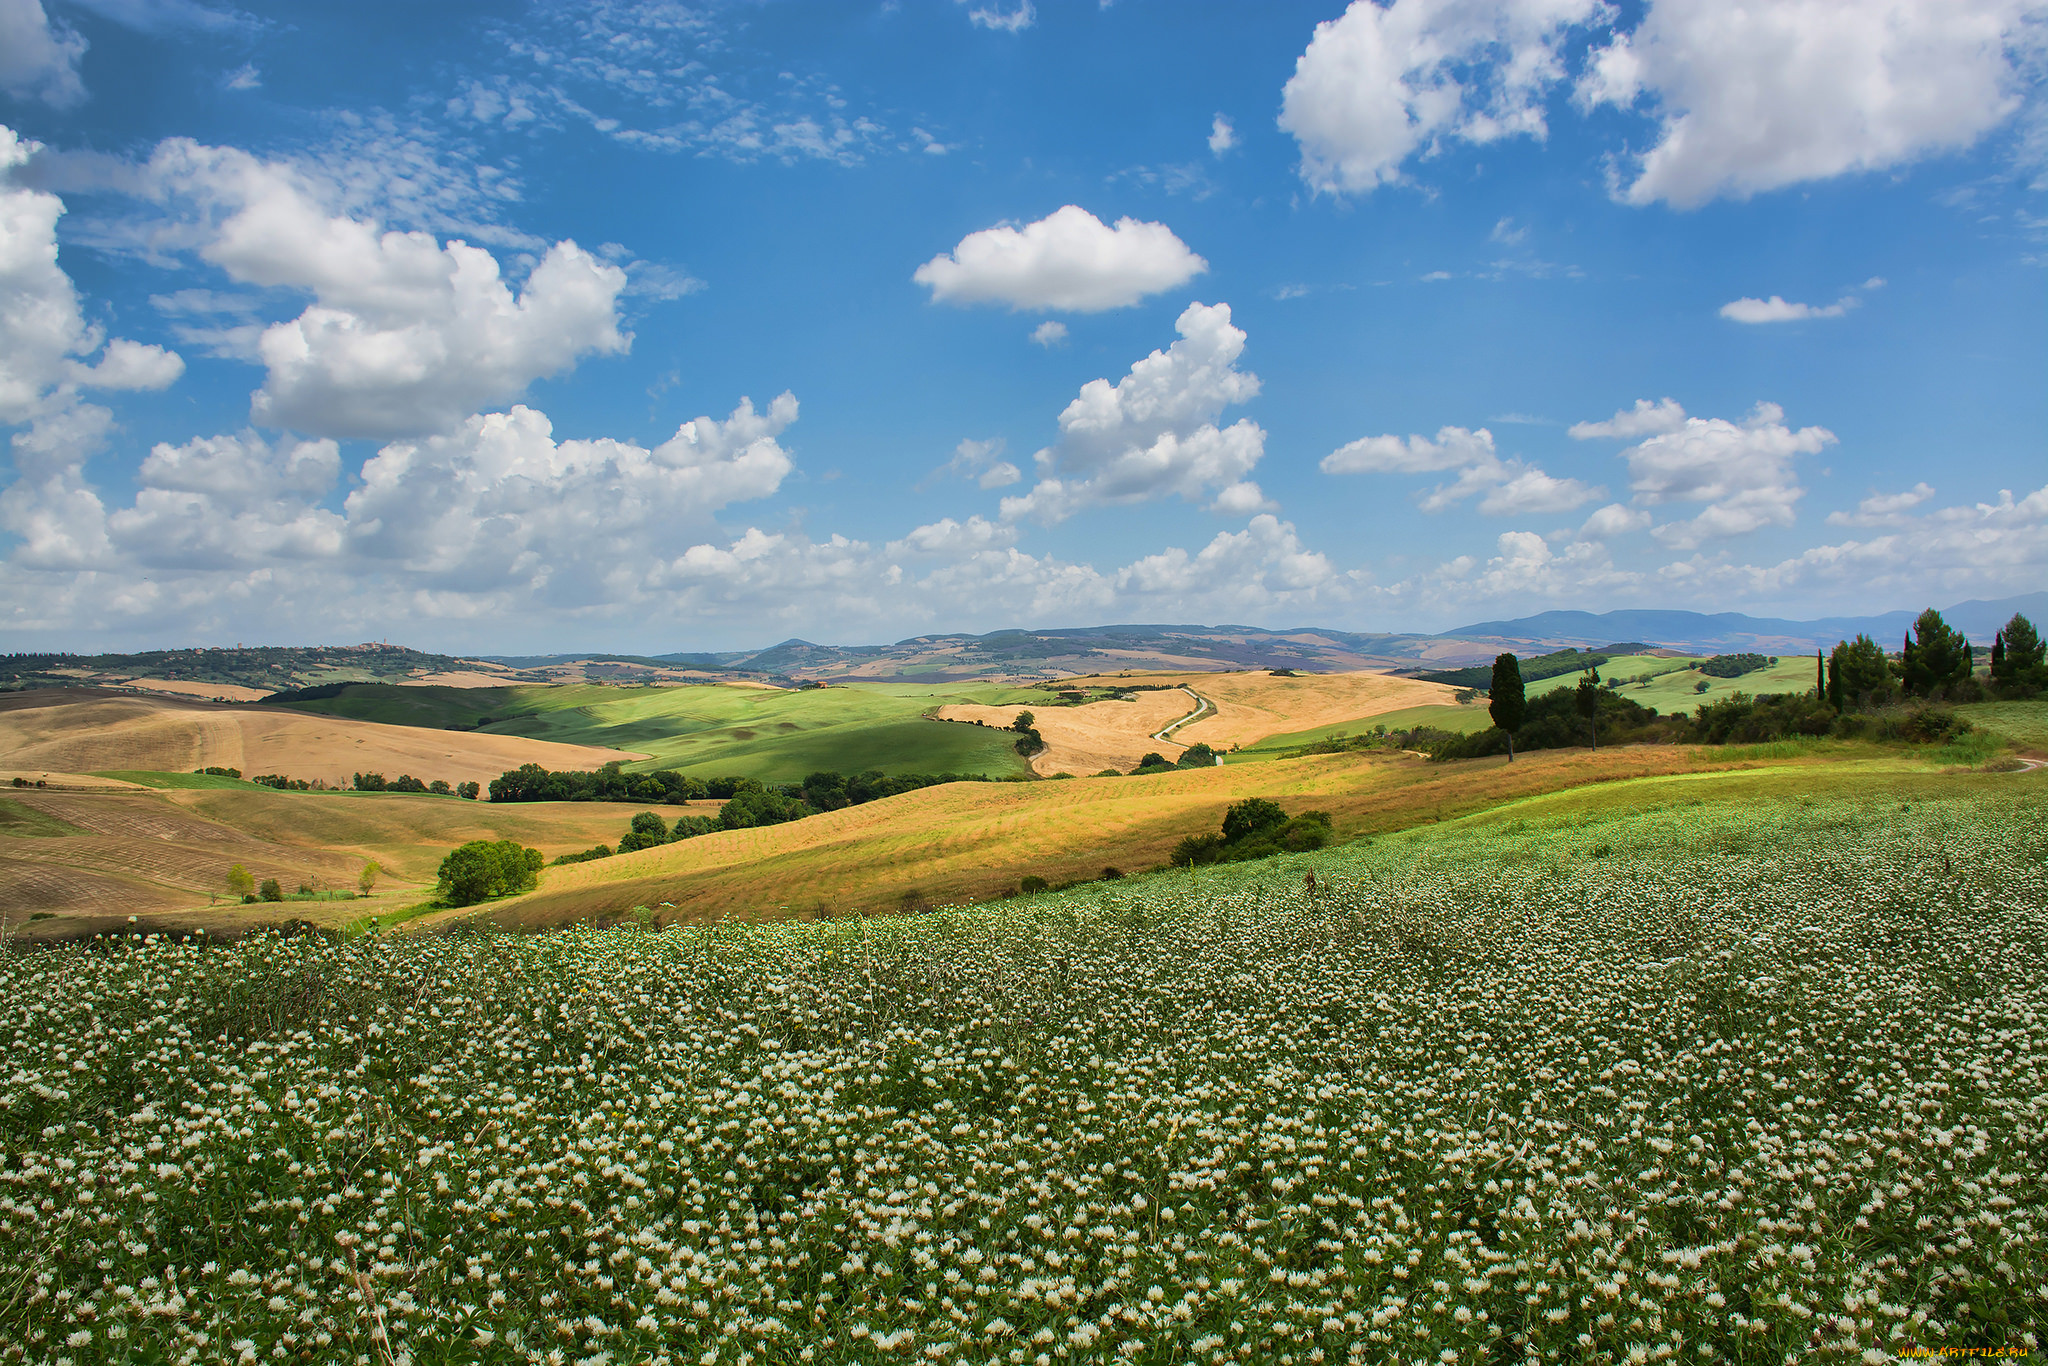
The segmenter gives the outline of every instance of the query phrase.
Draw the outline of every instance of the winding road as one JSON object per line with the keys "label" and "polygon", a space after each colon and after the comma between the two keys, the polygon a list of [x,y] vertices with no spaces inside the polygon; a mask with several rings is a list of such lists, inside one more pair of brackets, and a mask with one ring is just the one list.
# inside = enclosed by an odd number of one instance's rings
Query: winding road
{"label": "winding road", "polygon": [[1195,704],[1194,709],[1165,727],[1161,731],[1153,733],[1150,738],[1160,741],[1170,741],[1173,733],[1185,726],[1208,715],[1214,714],[1217,709],[1213,703],[1184,685],[1177,685]]}

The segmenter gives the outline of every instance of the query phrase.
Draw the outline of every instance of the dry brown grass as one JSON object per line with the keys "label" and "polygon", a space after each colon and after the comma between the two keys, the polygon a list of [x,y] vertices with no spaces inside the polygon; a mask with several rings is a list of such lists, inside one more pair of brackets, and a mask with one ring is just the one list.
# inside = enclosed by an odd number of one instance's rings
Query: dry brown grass
{"label": "dry brown grass", "polygon": [[[1139,684],[1166,690],[1137,692],[1135,702],[1098,701],[1077,707],[1033,708],[1037,727],[1049,747],[1032,762],[1037,773],[1090,775],[1109,767],[1129,771],[1147,751],[1173,759],[1198,740],[1223,751],[1268,737],[1370,718],[1415,706],[1453,703],[1455,688],[1371,671],[1277,677],[1262,670],[1233,673],[1161,672],[1092,675],[1062,681],[1066,687],[1126,687]],[[950,705],[939,710],[940,718],[1008,726],[1021,706]],[[1195,709],[1183,687],[1210,701],[1216,711],[1176,731],[1168,742],[1150,737]]]}
{"label": "dry brown grass", "polygon": [[553,769],[593,769],[610,760],[643,757],[623,751],[498,735],[439,731],[297,712],[79,689],[50,689],[12,694],[0,699],[0,762],[14,769],[44,768],[74,772],[142,770],[187,773],[209,766],[232,767],[246,774],[275,773],[347,787],[354,772],[408,773],[426,780],[485,782],[528,761]]}
{"label": "dry brown grass", "polygon": [[254,702],[270,695],[268,690],[240,685],[137,677],[129,681],[131,686],[155,692],[234,702]]}
{"label": "dry brown grass", "polygon": [[972,722],[978,720],[998,728],[1008,728],[1019,711],[1031,710],[1047,749],[1032,760],[1033,769],[1044,776],[1062,772],[1078,775],[1092,775],[1106,768],[1130,769],[1150,749],[1171,758],[1181,753],[1182,745],[1150,740],[1149,736],[1193,709],[1193,703],[1179,690],[1139,692],[1134,702],[1104,701],[1072,707],[991,706],[976,704],[950,704],[939,709],[941,720]]}
{"label": "dry brown grass", "polygon": [[[66,937],[121,926],[134,914],[159,930],[223,929],[296,917],[327,924],[417,901],[429,894],[441,857],[466,840],[509,838],[540,849],[547,858],[618,840],[640,807],[600,803],[493,804],[400,794],[290,793],[240,789],[104,792],[7,789],[0,797],[75,829],[79,834],[0,834],[0,918],[34,938]],[[364,862],[373,859],[384,869],[381,898],[371,901],[295,902],[241,909],[209,906],[209,899],[224,894],[226,870],[241,862],[257,880],[276,878],[283,887],[351,888]],[[652,807],[671,823],[688,808]]]}
{"label": "dry brown grass", "polygon": [[[1027,784],[952,784],[779,826],[717,834],[602,861],[547,871],[537,892],[499,904],[485,914],[494,923],[523,930],[620,919],[636,906],[652,907],[663,921],[837,916],[988,899],[1012,892],[1027,873],[1058,883],[1095,878],[1107,864],[1135,873],[1160,866],[1183,835],[1216,829],[1229,802],[1257,794],[1277,800],[1291,812],[1318,808],[1332,813],[1340,839],[1448,819],[1522,796],[1624,778],[1747,766],[1678,747],[1631,747],[1597,752],[1547,751],[1514,762],[1492,759],[1437,765],[1405,756],[1352,754],[1154,775]],[[451,913],[417,922],[426,929],[465,913]]]}

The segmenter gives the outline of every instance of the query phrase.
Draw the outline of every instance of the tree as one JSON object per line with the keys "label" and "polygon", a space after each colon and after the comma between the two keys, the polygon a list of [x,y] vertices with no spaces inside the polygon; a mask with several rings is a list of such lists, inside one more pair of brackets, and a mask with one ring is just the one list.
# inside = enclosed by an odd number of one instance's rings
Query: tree
{"label": "tree", "polygon": [[1020,734],[1030,733],[1034,731],[1035,723],[1035,715],[1030,711],[1026,710],[1018,712],[1009,729]]}
{"label": "tree", "polygon": [[1597,713],[1599,705],[1599,676],[1596,668],[1590,668],[1577,685],[1574,702],[1575,710],[1589,721],[1592,748],[1597,750]]}
{"label": "tree", "polygon": [[1860,634],[1852,641],[1840,642],[1831,653],[1829,661],[1828,700],[1834,710],[1841,711],[1883,700],[1892,694],[1895,684],[1891,662],[1880,646],[1866,634]]}
{"label": "tree", "polygon": [[1286,823],[1288,819],[1285,811],[1276,803],[1268,799],[1252,797],[1228,806],[1221,828],[1224,841],[1235,841]]}
{"label": "tree", "polygon": [[282,902],[284,895],[280,884],[276,878],[268,878],[261,883],[258,894],[264,902]]}
{"label": "tree", "polygon": [[2034,623],[2017,612],[1998,634],[2002,649],[1994,647],[1992,674],[1995,680],[2037,687],[2048,686],[2048,649]]}
{"label": "tree", "polygon": [[480,784],[474,781],[469,781],[458,784],[455,790],[458,798],[469,800],[477,800],[480,794]]}
{"label": "tree", "polygon": [[1825,656],[1822,650],[1816,647],[1816,698],[1824,699],[1827,695],[1827,672]]}
{"label": "tree", "polygon": [[1525,688],[1516,655],[1502,652],[1494,661],[1489,704],[1489,714],[1495,726],[1508,736],[1509,762],[1513,761],[1513,735],[1521,727],[1526,717],[1527,705]]}
{"label": "tree", "polygon": [[379,864],[374,859],[365,862],[359,874],[357,881],[361,895],[367,897],[371,895],[382,870]]}
{"label": "tree", "polygon": [[1966,637],[1948,625],[1937,610],[1929,608],[1916,619],[1911,636],[1906,639],[1902,653],[1902,684],[1908,694],[1926,697],[1968,679],[1972,671],[1973,651]]}
{"label": "tree", "polygon": [[440,865],[437,895],[445,903],[456,906],[470,905],[492,897],[531,890],[544,860],[539,850],[521,846],[510,840],[486,841],[478,840],[465,843],[445,857]]}
{"label": "tree", "polygon": [[1215,766],[1219,757],[1214,749],[1205,742],[1198,741],[1188,747],[1178,759],[1177,766],[1183,768],[1208,767]]}
{"label": "tree", "polygon": [[1147,752],[1140,760],[1137,766],[1138,771],[1150,768],[1158,768],[1171,767],[1170,762],[1157,752]]}
{"label": "tree", "polygon": [[256,882],[252,874],[241,863],[236,863],[228,870],[225,880],[227,889],[230,895],[238,900],[248,897],[255,892]]}

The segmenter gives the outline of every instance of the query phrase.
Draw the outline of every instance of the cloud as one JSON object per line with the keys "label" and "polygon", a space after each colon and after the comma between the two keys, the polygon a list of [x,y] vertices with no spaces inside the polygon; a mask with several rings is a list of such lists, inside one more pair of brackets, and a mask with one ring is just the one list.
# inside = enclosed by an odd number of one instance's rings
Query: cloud
{"label": "cloud", "polygon": [[1619,198],[1638,205],[1661,201],[1685,209],[1720,196],[1742,198],[1795,183],[1905,164],[1928,154],[1967,147],[2020,108],[2022,79],[2014,55],[2039,7],[2035,0],[1783,0],[1771,4],[1737,5],[1720,0],[1653,0],[1640,26],[1593,53],[1575,92],[1581,106],[1650,104],[1660,122],[1656,144],[1629,164],[1634,176],[1616,190]]}
{"label": "cloud", "polygon": [[1590,515],[1582,525],[1579,534],[1582,539],[1600,541],[1620,535],[1647,529],[1655,519],[1643,509],[1632,509],[1618,503],[1603,506]]}
{"label": "cloud", "polygon": [[1847,590],[1863,600],[1876,591],[1924,602],[1933,595],[1994,597],[2033,591],[2048,577],[2048,485],[2017,499],[2010,490],[2000,490],[1996,502],[1943,508],[1913,516],[1898,515],[1893,532],[1872,539],[1817,546],[1772,565],[1727,564],[1700,556],[1664,567],[1664,583],[1718,596],[1782,597],[1795,592],[1808,599],[1817,589]]}
{"label": "cloud", "polygon": [[1567,431],[1574,439],[1615,438],[1629,440],[1644,436],[1662,434],[1678,430],[1685,425],[1686,415],[1681,405],[1667,397],[1653,403],[1646,399],[1638,399],[1632,408],[1620,410],[1613,418],[1604,421],[1575,423]]}
{"label": "cloud", "polygon": [[1206,143],[1213,155],[1221,156],[1238,145],[1238,140],[1232,121],[1221,113],[1216,113],[1212,120],[1212,127]]}
{"label": "cloud", "polygon": [[1736,536],[1770,525],[1791,526],[1797,501],[1805,494],[1792,467],[1797,456],[1816,453],[1838,440],[1833,433],[1816,425],[1795,430],[1784,424],[1781,407],[1763,402],[1740,424],[1722,419],[1687,418],[1681,427],[1654,435],[1621,453],[1631,471],[1631,486],[1637,505],[1653,507],[1681,501],[1706,505],[1692,519],[1655,526],[1654,535],[1676,548],[1694,548],[1706,540]]}
{"label": "cloud", "polygon": [[990,489],[1012,485],[1022,480],[1022,473],[1017,466],[1000,458],[1006,449],[1006,442],[999,438],[986,441],[963,439],[956,448],[954,456],[918,486],[924,487],[933,480],[950,476],[974,479],[981,488]]}
{"label": "cloud", "polygon": [[317,505],[339,478],[339,449],[332,440],[268,442],[254,431],[235,435],[196,438],[181,445],[157,444],[138,469],[136,502],[108,517],[109,539],[138,564],[150,567],[221,568],[248,561],[329,560],[341,551],[348,527],[342,517]]}
{"label": "cloud", "polygon": [[1478,510],[1487,515],[1505,516],[1557,512],[1579,506],[1604,492],[1575,479],[1559,479],[1517,458],[1500,459],[1490,430],[1445,426],[1434,439],[1388,435],[1357,439],[1325,457],[1319,467],[1327,474],[1407,474],[1456,470],[1459,477],[1422,494],[1418,503],[1424,512],[1442,512],[1478,495]]}
{"label": "cloud", "polygon": [[1844,296],[1833,304],[1822,306],[1788,301],[1776,294],[1766,299],[1744,297],[1723,305],[1718,312],[1721,317],[1744,324],[1764,324],[1818,318],[1841,317],[1861,302],[1853,295]]}
{"label": "cloud", "polygon": [[1140,559],[1118,572],[1114,581],[1118,592],[1146,597],[1220,604],[1236,602],[1269,606],[1284,602],[1308,602],[1342,582],[1340,576],[1325,555],[1304,548],[1294,526],[1266,513],[1253,518],[1243,532],[1220,533],[1194,556],[1177,547]]}
{"label": "cloud", "polygon": [[68,28],[51,22],[41,0],[0,0],[0,90],[21,99],[37,99],[60,109],[75,106],[87,97],[77,68],[88,46],[84,38]]}
{"label": "cloud", "polygon": [[885,552],[893,558],[908,555],[957,557],[1013,545],[1018,538],[1017,528],[974,515],[964,523],[947,516],[937,522],[917,527],[901,539],[888,544]]}
{"label": "cloud", "polygon": [[222,89],[234,91],[245,91],[259,89],[262,84],[261,73],[252,62],[245,64],[223,75],[220,82]]}
{"label": "cloud", "polygon": [[145,34],[160,35],[181,29],[215,33],[256,28],[260,23],[250,15],[235,10],[207,5],[194,0],[70,0],[82,7],[123,26]]}
{"label": "cloud", "polygon": [[1866,527],[1902,525],[1906,520],[1905,514],[1931,497],[1936,490],[1924,481],[1918,483],[1911,489],[1899,493],[1873,495],[1862,500],[1853,512],[1835,511],[1826,518],[1829,525]]}
{"label": "cloud", "polygon": [[1527,239],[1529,229],[1525,226],[1518,226],[1512,217],[1502,217],[1496,223],[1489,236],[1490,241],[1510,246],[1517,245]]}
{"label": "cloud", "polygon": [[376,222],[325,208],[317,185],[296,169],[238,152],[174,139],[157,147],[144,171],[145,184],[161,199],[184,197],[198,204],[197,252],[237,283],[310,292],[316,301],[294,319],[270,325],[254,342],[268,377],[252,399],[252,416],[265,425],[339,437],[387,437],[451,430],[469,413],[520,395],[533,380],[569,369],[585,354],[623,352],[631,341],[618,327],[617,301],[627,286],[627,272],[564,240],[547,249],[515,295],[490,251],[423,232],[382,231]]}
{"label": "cloud", "polygon": [[1180,286],[1209,268],[1164,224],[1121,218],[1112,229],[1078,206],[1068,205],[1022,228],[1007,224],[969,234],[950,254],[941,254],[917,269],[912,279],[931,288],[933,301],[959,304],[998,303],[1020,310],[1096,312],[1133,305],[1148,295]]}
{"label": "cloud", "polygon": [[183,374],[184,361],[173,352],[121,338],[107,339],[101,330],[86,323],[74,285],[60,265],[56,227],[65,207],[56,195],[14,183],[11,177],[40,150],[40,144],[20,138],[13,130],[0,125],[0,301],[0,424],[17,424],[50,417],[72,404],[79,388],[111,390],[163,389]]}
{"label": "cloud", "polygon": [[[1182,340],[1135,363],[1127,376],[1114,385],[1105,379],[1090,380],[1059,417],[1059,442],[1034,456],[1042,478],[1027,495],[1002,499],[1001,512],[1006,522],[1028,518],[1055,523],[1088,506],[1136,502],[1172,495],[1201,502],[1209,489],[1221,490],[1242,482],[1263,455],[1264,431],[1247,418],[1223,429],[1216,422],[1225,407],[1247,402],[1260,391],[1257,376],[1237,369],[1247,335],[1232,324],[1229,305],[1190,304],[1175,323]],[[1227,504],[1243,504],[1246,493],[1230,494]]]}
{"label": "cloud", "polygon": [[1483,428],[1475,431],[1453,426],[1442,427],[1433,441],[1419,436],[1402,437],[1387,435],[1363,438],[1350,442],[1323,458],[1319,468],[1327,474],[1408,473],[1430,472],[1463,467],[1494,458],[1494,441],[1491,432]]}
{"label": "cloud", "polygon": [[1320,23],[1284,89],[1279,126],[1296,138],[1301,150],[1300,175],[1316,191],[1357,195],[1402,178],[1404,162],[1417,153],[1429,154],[1451,138],[1481,144],[1512,136],[1545,137],[1544,94],[1565,77],[1561,51],[1570,29],[1606,15],[1602,0],[1501,0],[1486,5],[1459,0],[1396,0],[1384,7],[1371,0],[1353,0],[1341,17]]}
{"label": "cloud", "polygon": [[[1036,18],[1033,0],[1016,0],[1011,8],[1005,11],[992,4],[978,6],[969,12],[969,20],[974,26],[997,31],[1016,33],[1032,26]],[[971,0],[956,0],[956,3],[966,4]]]}
{"label": "cloud", "polygon": [[1056,320],[1046,320],[1038,325],[1030,334],[1030,340],[1038,345],[1049,349],[1063,344],[1068,340],[1069,330],[1065,324]]}

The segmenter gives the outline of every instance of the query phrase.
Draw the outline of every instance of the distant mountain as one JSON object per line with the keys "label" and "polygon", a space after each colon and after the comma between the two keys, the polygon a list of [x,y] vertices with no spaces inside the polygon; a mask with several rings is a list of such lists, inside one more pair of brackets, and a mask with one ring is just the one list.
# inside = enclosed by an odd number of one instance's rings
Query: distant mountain
{"label": "distant mountain", "polygon": [[[1518,619],[1478,622],[1441,633],[1440,639],[1484,640],[1552,646],[1596,646],[1619,640],[1645,641],[1677,649],[1722,653],[1751,649],[1779,652],[1825,648],[1863,632],[1889,647],[1909,630],[1919,611],[1902,610],[1872,616],[1826,618],[1803,621],[1752,617],[1738,613],[1704,614],[1686,611],[1624,610],[1597,614],[1575,611],[1552,611]],[[2048,591],[1994,601],[1973,600],[1941,609],[1946,622],[1985,644],[2016,611],[2040,623],[2048,618]]]}

